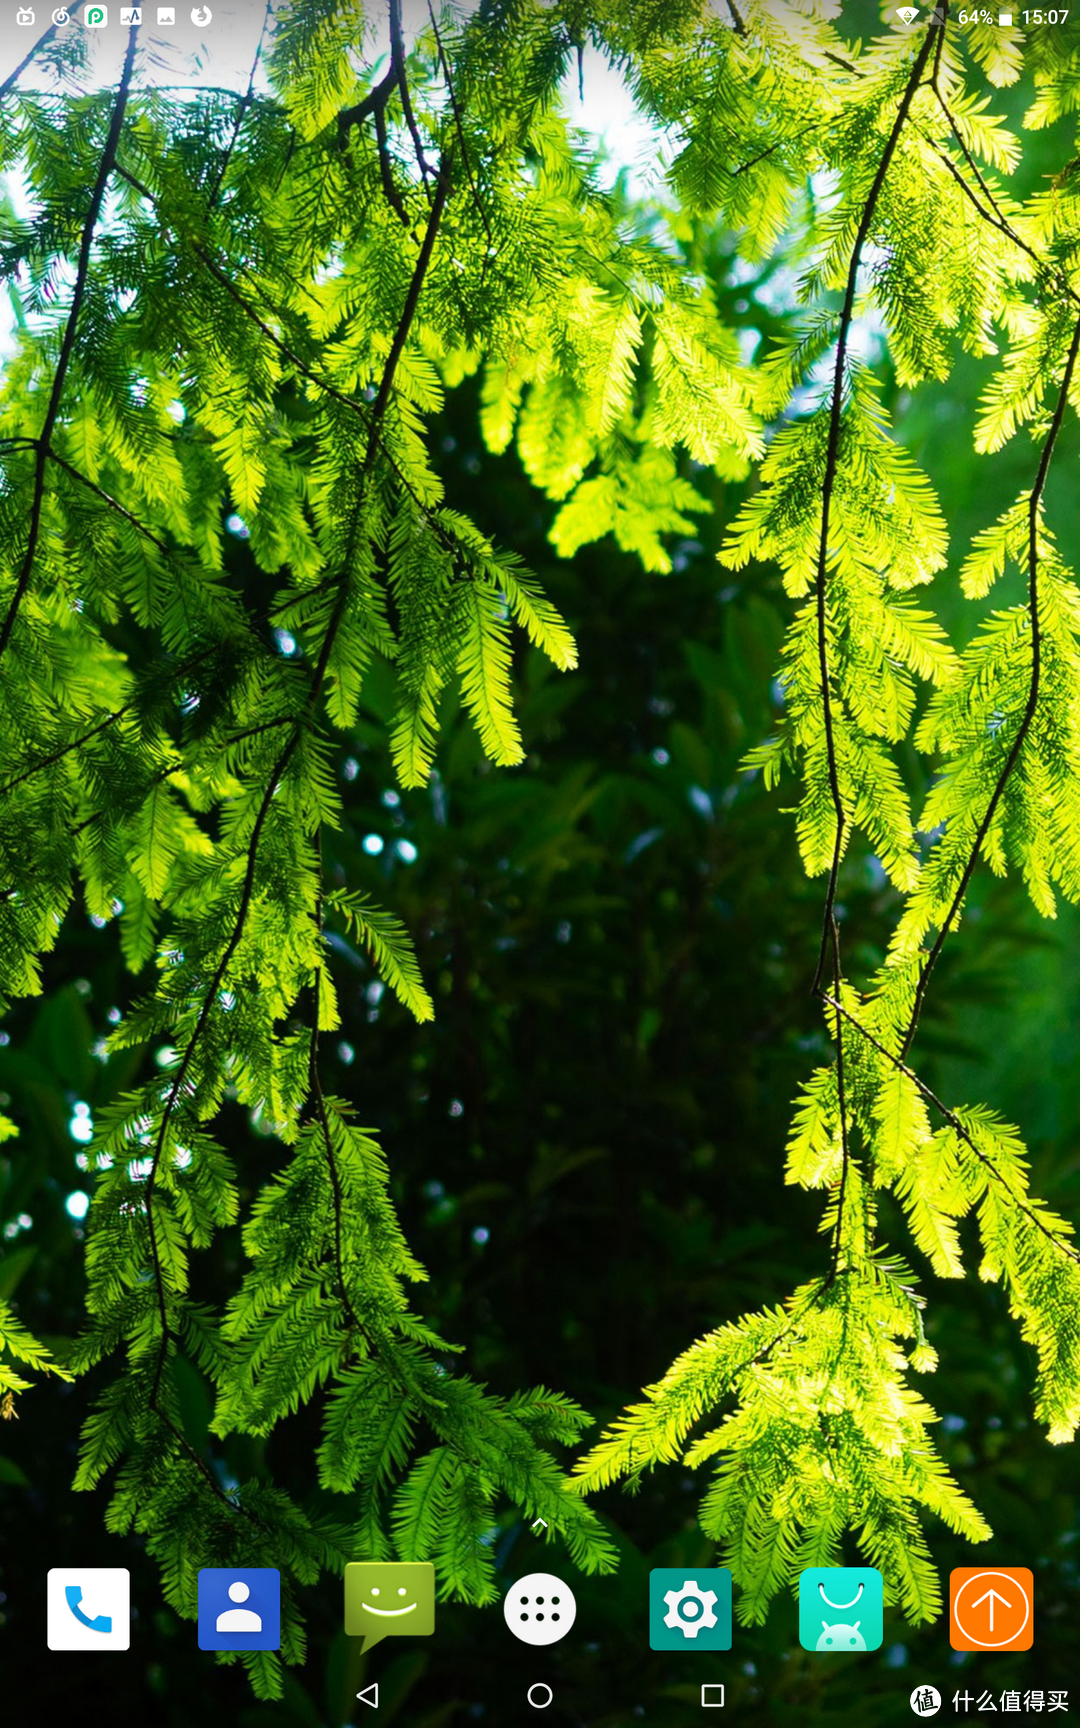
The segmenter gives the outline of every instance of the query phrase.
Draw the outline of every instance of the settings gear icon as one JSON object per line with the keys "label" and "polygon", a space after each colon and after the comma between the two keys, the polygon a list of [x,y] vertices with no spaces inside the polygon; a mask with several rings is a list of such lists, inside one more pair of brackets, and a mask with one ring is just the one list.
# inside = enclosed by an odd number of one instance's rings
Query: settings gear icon
{"label": "settings gear icon", "polygon": [[714,1608],[717,1598],[716,1592],[702,1589],[691,1579],[687,1579],[678,1590],[672,1589],[665,1593],[664,1600],[669,1609],[664,1618],[664,1624],[671,1629],[678,1629],[688,1638],[694,1639],[702,1627],[715,1627],[718,1623]]}

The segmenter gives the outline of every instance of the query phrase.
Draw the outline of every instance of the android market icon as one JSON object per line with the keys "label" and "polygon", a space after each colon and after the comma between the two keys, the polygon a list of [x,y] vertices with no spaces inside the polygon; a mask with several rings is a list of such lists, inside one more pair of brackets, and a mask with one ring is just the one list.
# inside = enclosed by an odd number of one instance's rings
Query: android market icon
{"label": "android market icon", "polygon": [[880,1571],[867,1567],[806,1568],[799,1577],[799,1641],[804,1649],[832,1653],[868,1651],[879,1648],[883,1637],[883,1586]]}

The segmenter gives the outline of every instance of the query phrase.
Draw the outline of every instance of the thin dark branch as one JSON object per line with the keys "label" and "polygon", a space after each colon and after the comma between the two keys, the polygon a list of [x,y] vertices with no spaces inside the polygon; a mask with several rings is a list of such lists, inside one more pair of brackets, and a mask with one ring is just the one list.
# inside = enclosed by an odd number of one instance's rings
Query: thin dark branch
{"label": "thin dark branch", "polygon": [[299,741],[299,729],[294,727],[270,774],[248,843],[246,868],[233,927],[204,996],[198,1018],[179,1065],[170,1083],[154,1148],[144,1194],[158,1309],[162,1327],[162,1339],[156,1366],[150,1403],[160,1413],[157,1402],[171,1332],[162,1266],[153,1214],[153,1195],[169,1129],[199,1043],[230,964],[242,937],[253,895],[260,840],[273,800]]}
{"label": "thin dark branch", "polygon": [[[334,1215],[334,1259],[341,1300],[349,1329],[359,1333],[361,1329],[360,1322],[352,1303],[345,1271],[343,1248],[343,1192],[318,1064],[321,971],[320,967],[315,973],[313,1019],[309,1063],[309,1089],[314,1100],[315,1116],[323,1137],[332,1192]],[[323,900],[321,834],[316,845],[319,870],[319,886],[315,917],[321,940],[323,928]]]}
{"label": "thin dark branch", "polygon": [[915,1037],[930,978],[966,894],[983,845],[1031,727],[1038,705],[1042,665],[1038,578],[1039,569],[1038,536],[1041,500],[1053,453],[1064,418],[1080,347],[1080,318],[1074,328],[1055,411],[1042,450],[1035,482],[1029,500],[1028,549],[1028,607],[1032,644],[1032,658],[1028,692],[1019,727],[979,825],[959,883],[933,945],[921,969],[912,1010],[902,1045],[902,1054],[906,1056]]}
{"label": "thin dark branch", "polygon": [[[293,349],[259,314],[203,245],[198,241],[187,239],[193,253],[246,315],[290,364],[326,394],[362,416],[370,412],[370,405],[344,393],[322,376]],[[117,173],[124,179],[161,214],[156,196],[153,191],[121,164],[117,165]]]}
{"label": "thin dark branch", "polygon": [[1013,1203],[1052,1244],[1073,1261],[1080,1263],[1080,1252],[1045,1225],[1034,1210],[1018,1197],[991,1159],[979,1147],[961,1120],[903,1059],[889,1050],[884,1043],[849,1010],[827,992],[823,992],[823,997],[841,1017],[854,1027],[894,1068],[910,1080],[925,1099],[942,1117],[1002,1186],[1006,1188]]}
{"label": "thin dark branch", "polygon": [[948,19],[949,4],[947,0],[939,0],[939,6],[935,9],[935,13],[940,12],[940,24],[938,38],[935,46],[932,79],[936,86],[939,76],[945,41],[945,25]]}
{"label": "thin dark branch", "polygon": [[351,128],[374,116],[380,177],[386,199],[406,227],[412,225],[394,181],[386,118],[390,100],[396,90],[400,97],[405,122],[410,134],[425,190],[429,172],[409,93],[401,7],[401,0],[389,0],[391,52],[389,68],[383,77],[361,101],[340,112],[338,119],[339,148],[348,153]]}
{"label": "thin dark branch", "polygon": [[493,249],[495,242],[487,213],[480,197],[478,187],[472,171],[463,123],[463,116],[459,105],[449,64],[435,16],[432,0],[428,0],[428,12],[436,43],[437,51],[450,103],[460,147],[464,169],[471,190],[473,202],[485,231],[489,247]]}
{"label": "thin dark branch", "polygon": [[[0,786],[0,797],[4,797],[17,787],[84,746],[141,704],[137,697],[120,709],[113,712],[88,731],[36,762],[17,776]],[[295,716],[285,715],[253,725],[226,737],[224,747],[231,748],[248,739],[293,722]],[[183,677],[217,651],[210,647],[177,668],[171,673],[174,678]],[[162,771],[161,779],[181,770],[181,763]]]}
{"label": "thin dark branch", "polygon": [[246,115],[254,99],[254,85],[263,49],[267,29],[271,15],[271,0],[267,0],[261,29],[253,60],[246,90],[238,104],[232,132],[212,187],[208,201],[207,214],[212,215],[217,205],[230,164],[237,145]]}
{"label": "thin dark branch", "polygon": [[[837,1199],[837,1212],[831,1247],[830,1268],[825,1287],[829,1288],[838,1274],[843,1243],[844,1211],[850,1164],[850,1154],[846,1091],[846,1061],[843,1037],[843,1019],[837,1008],[835,1020],[836,1065],[838,1105],[841,1139],[841,1171]],[[838,924],[834,918],[831,925],[834,985],[839,997],[842,973]]]}
{"label": "thin dark branch", "polygon": [[409,217],[403,201],[394,181],[386,120],[386,108],[380,104],[374,111],[379,170],[385,198],[406,228],[411,226]]}
{"label": "thin dark branch", "polygon": [[819,955],[812,988],[815,994],[819,991],[835,922],[835,907],[839,866],[845,842],[846,821],[837,768],[828,649],[827,606],[829,539],[832,498],[837,476],[847,357],[862,250],[874,220],[878,199],[934,44],[935,30],[929,30],[917,55],[866,200],[852,250],[840,319],[822,493],[822,511],[816,582],[817,638],[830,795],[836,822],[836,833],[830,870]]}
{"label": "thin dark branch", "polygon": [[404,40],[401,0],[390,0],[390,28],[392,57],[398,68],[398,89],[405,123],[411,138],[418,167],[426,190],[431,170],[424,154],[423,145],[412,104],[407,75],[407,55]]}
{"label": "thin dark branch", "polygon": [[323,392],[346,407],[363,415],[370,413],[370,405],[340,390],[321,375],[269,326],[201,244],[192,241],[192,249],[195,254],[246,315],[273,344],[284,358]]}
{"label": "thin dark branch", "polygon": [[112,713],[78,738],[60,747],[49,755],[40,759],[16,776],[0,786],[0,797],[3,797],[39,773],[54,765],[69,754],[79,749],[113,725],[139,704],[135,700]]}
{"label": "thin dark branch", "polygon": [[797,142],[816,128],[812,126],[808,126],[799,130],[789,138],[780,138],[734,169],[730,170],[730,178],[737,178],[774,154],[786,144]]}
{"label": "thin dark branch", "polygon": [[[246,315],[286,359],[306,378],[329,397],[371,423],[380,451],[393,469],[400,483],[408,491],[437,533],[449,544],[430,509],[419,496],[382,436],[381,424],[374,422],[374,405],[343,392],[310,365],[287,343],[272,328],[200,243],[191,241],[193,252]],[[119,164],[116,172],[157,208],[156,195],[124,167]],[[333,574],[304,592],[315,594],[338,579]],[[141,524],[105,493],[100,494],[141,529]],[[67,463],[61,463],[87,486],[94,485]],[[272,314],[280,320],[283,316],[275,308]],[[395,369],[400,352],[394,361]]]}
{"label": "thin dark branch", "polygon": [[414,319],[431,260],[450,189],[449,165],[445,160],[439,170],[435,193],[403,309],[395,332],[378,391],[374,400],[364,466],[365,472],[370,468],[380,436],[397,368]]}
{"label": "thin dark branch", "polygon": [[25,551],[13,594],[0,629],[0,658],[8,646],[21,604],[31,581],[40,533],[49,450],[60,407],[63,390],[74,347],[78,320],[87,289],[92,245],[107,186],[115,164],[133,74],[138,30],[133,26],[130,32],[120,83],[82,234],[73,294],[41,431],[39,437]]}
{"label": "thin dark branch", "polygon": [[[852,249],[839,321],[822,492],[822,513],[816,577],[816,610],[817,644],[829,786],[836,827],[823,920],[821,942],[812,988],[814,995],[820,995],[827,954],[831,951],[834,989],[838,998],[842,988],[841,942],[836,910],[837,883],[846,834],[846,816],[839,781],[832,703],[831,676],[828,647],[828,569],[831,508],[838,469],[848,350],[862,250],[870,234],[878,201],[933,44],[933,33],[929,31],[912,69],[866,199]],[[830,1257],[830,1269],[822,1291],[829,1289],[840,1272],[844,1230],[844,1212],[850,1164],[843,1023],[837,1014],[835,1026],[838,1102],[841,1131],[842,1160]]]}
{"label": "thin dark branch", "polygon": [[50,448],[47,453],[49,459],[73,478],[104,501],[109,507],[121,516],[169,559],[176,555],[170,547],[140,521],[137,517],[97,483],[93,481],[80,470]]}
{"label": "thin dark branch", "polygon": [[[346,553],[337,600],[312,676],[308,699],[303,715],[293,723],[288,737],[273,766],[248,840],[246,868],[231,932],[215,968],[183,1056],[168,1089],[144,1193],[155,1288],[162,1333],[150,1403],[157,1413],[168,1421],[157,1402],[171,1334],[167,1298],[153,1212],[153,1195],[167,1137],[198,1047],[244,931],[254,893],[260,843],[270,809],[322,689],[334,643],[343,620],[348,591],[348,575],[351,559]],[[372,416],[352,528],[355,535],[364,502],[364,483],[375,456],[395,374],[419,302],[448,193],[448,174],[440,170],[437,192],[430,211],[425,236],[372,409]]]}

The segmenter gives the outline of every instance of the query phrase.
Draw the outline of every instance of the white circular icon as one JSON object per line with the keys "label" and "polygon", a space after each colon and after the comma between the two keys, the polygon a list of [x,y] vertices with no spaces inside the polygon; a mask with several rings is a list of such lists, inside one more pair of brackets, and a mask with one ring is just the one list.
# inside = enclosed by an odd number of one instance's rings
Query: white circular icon
{"label": "white circular icon", "polygon": [[70,15],[66,9],[62,7],[53,11],[52,16],[52,23],[58,27],[66,27],[70,22]]}
{"label": "white circular icon", "polygon": [[548,1707],[553,1701],[553,1689],[545,1683],[536,1683],[529,1688],[527,1695],[527,1700],[532,1707],[540,1709]]}
{"label": "white circular icon", "polygon": [[190,14],[192,23],[199,27],[204,27],[212,21],[213,14],[209,6],[200,6],[192,9]]}
{"label": "white circular icon", "polygon": [[924,1685],[914,1689],[910,1696],[911,1708],[916,1715],[924,1717],[935,1715],[941,1707],[942,1700],[941,1695],[934,1686]]}
{"label": "white circular icon", "polygon": [[507,1625],[516,1638],[532,1646],[545,1646],[559,1642],[573,1626],[576,1615],[576,1601],[573,1593],[563,1581],[548,1573],[532,1573],[515,1583],[504,1599],[504,1615]]}

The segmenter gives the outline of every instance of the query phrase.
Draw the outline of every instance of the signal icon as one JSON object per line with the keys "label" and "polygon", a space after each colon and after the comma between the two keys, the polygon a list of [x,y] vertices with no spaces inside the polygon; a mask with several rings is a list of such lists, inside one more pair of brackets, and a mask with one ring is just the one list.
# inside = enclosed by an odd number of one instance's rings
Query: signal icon
{"label": "signal icon", "polygon": [[918,8],[912,7],[901,7],[896,9],[897,15],[905,26],[910,26],[918,15]]}

